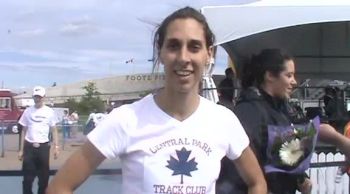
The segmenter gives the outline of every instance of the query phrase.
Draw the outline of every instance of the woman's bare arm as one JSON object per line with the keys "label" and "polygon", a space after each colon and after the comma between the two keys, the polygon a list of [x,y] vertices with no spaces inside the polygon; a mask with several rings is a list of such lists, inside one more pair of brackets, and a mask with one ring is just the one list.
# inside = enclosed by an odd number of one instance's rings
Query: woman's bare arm
{"label": "woman's bare arm", "polygon": [[72,194],[74,190],[86,180],[89,176],[105,158],[89,140],[84,145],[71,156],[57,173],[52,180],[49,185],[47,189],[46,194]]}
{"label": "woman's bare arm", "polygon": [[341,151],[349,158],[350,156],[350,139],[347,138],[341,134],[336,131],[331,125],[327,124],[321,124],[320,127],[319,135],[319,139],[320,141],[334,145]]}
{"label": "woman's bare arm", "polygon": [[248,187],[248,193],[251,194],[266,194],[267,192],[267,187],[265,179],[261,169],[257,160],[255,156],[250,147],[247,147],[242,153],[240,157],[233,161],[237,169],[243,180],[244,180]]}

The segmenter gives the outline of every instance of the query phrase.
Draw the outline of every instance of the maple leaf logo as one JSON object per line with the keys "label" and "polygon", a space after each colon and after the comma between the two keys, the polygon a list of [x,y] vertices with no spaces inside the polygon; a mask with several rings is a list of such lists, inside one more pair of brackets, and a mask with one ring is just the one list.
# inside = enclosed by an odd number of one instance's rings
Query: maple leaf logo
{"label": "maple leaf logo", "polygon": [[187,151],[184,147],[179,151],[180,150],[176,150],[176,153],[179,160],[176,159],[172,156],[170,156],[170,160],[167,161],[168,163],[167,167],[172,170],[173,170],[173,174],[171,175],[181,175],[181,184],[183,184],[183,175],[190,176],[191,178],[191,171],[193,171],[197,170],[197,162],[195,162],[195,158],[193,158],[189,161],[187,161],[191,152],[192,151]]}

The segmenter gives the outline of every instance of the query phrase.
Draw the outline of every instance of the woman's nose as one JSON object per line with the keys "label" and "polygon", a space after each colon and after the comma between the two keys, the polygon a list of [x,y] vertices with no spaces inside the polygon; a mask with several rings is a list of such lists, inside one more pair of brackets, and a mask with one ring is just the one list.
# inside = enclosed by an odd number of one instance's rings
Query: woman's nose
{"label": "woman's nose", "polygon": [[294,77],[292,80],[292,85],[295,86],[297,85],[297,82]]}
{"label": "woman's nose", "polygon": [[186,47],[184,49],[183,47],[180,51],[179,56],[179,60],[183,62],[185,62],[185,63],[190,61],[190,53]]}

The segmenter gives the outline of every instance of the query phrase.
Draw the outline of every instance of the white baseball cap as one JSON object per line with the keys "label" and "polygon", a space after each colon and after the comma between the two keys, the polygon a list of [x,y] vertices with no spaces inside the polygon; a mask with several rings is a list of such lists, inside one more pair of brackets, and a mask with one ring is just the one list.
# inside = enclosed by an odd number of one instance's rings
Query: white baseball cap
{"label": "white baseball cap", "polygon": [[35,95],[43,97],[45,96],[45,88],[44,88],[40,86],[35,86],[33,90],[33,96],[37,96]]}

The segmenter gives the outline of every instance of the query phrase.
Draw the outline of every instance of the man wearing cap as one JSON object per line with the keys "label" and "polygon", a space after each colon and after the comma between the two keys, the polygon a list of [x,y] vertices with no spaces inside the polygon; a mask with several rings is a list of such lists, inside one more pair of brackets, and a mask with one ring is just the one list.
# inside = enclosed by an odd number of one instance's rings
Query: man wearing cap
{"label": "man wearing cap", "polygon": [[23,179],[23,194],[33,194],[32,187],[33,182],[36,176],[38,176],[38,194],[44,194],[49,181],[49,167],[50,149],[49,134],[51,129],[53,136],[54,159],[57,158],[59,151],[57,130],[55,126],[57,122],[53,109],[43,104],[45,93],[45,89],[39,85],[33,88],[33,97],[35,105],[27,108],[22,115],[18,123],[23,126],[21,142],[21,147],[18,156],[19,160],[23,160],[22,167],[24,176]]}

